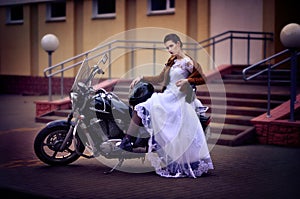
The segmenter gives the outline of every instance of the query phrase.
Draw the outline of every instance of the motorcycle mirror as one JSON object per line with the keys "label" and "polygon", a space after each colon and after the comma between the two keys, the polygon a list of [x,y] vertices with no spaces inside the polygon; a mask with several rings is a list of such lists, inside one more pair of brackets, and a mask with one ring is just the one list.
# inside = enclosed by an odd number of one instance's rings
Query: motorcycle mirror
{"label": "motorcycle mirror", "polygon": [[105,64],[108,58],[107,54],[104,54],[100,60],[99,60],[97,64],[98,66],[101,61],[104,65]]}
{"label": "motorcycle mirror", "polygon": [[105,64],[108,58],[107,54],[104,54],[101,60],[102,63]]}

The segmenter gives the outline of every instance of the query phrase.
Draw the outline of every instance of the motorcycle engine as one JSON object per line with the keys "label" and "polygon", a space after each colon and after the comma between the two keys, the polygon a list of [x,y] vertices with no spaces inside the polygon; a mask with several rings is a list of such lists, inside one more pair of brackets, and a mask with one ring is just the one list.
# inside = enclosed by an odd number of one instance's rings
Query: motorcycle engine
{"label": "motorcycle engine", "polygon": [[100,145],[100,151],[104,153],[105,155],[109,155],[113,153],[114,152],[118,151],[121,149],[117,146],[119,146],[122,140],[120,139],[112,139],[108,140],[104,142]]}

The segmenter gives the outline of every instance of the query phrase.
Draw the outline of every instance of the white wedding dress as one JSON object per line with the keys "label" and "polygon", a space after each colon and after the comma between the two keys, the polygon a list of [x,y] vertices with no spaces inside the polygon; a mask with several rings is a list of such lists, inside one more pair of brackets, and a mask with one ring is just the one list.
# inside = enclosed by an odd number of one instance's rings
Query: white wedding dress
{"label": "white wedding dress", "polygon": [[165,177],[198,177],[212,169],[213,169],[213,165],[208,148],[205,135],[198,117],[195,111],[196,106],[202,105],[198,99],[191,103],[187,103],[185,99],[185,94],[174,84],[180,79],[187,78],[193,67],[188,65],[189,58],[187,57],[180,60],[176,60],[170,71],[170,82],[167,86],[166,90],[162,93],[155,93],[146,101],[135,106],[138,115],[142,120],[143,125],[145,126],[150,135],[149,144],[149,150],[147,154],[148,159],[158,175]]}

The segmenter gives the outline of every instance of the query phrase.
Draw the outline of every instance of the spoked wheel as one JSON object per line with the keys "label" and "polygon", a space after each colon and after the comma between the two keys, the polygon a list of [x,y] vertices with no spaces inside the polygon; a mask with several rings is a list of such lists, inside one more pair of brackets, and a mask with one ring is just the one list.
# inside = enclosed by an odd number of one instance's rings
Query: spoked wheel
{"label": "spoked wheel", "polygon": [[67,142],[66,147],[61,150],[61,146],[68,132],[69,128],[68,126],[60,125],[62,126],[47,127],[41,130],[35,139],[34,144],[34,150],[37,157],[42,161],[47,164],[55,166],[62,165],[66,165],[71,163],[77,160],[80,156],[76,151],[76,147],[78,152],[82,153],[85,149],[85,147],[80,140],[78,136],[75,137],[75,143],[72,139],[72,136]]}

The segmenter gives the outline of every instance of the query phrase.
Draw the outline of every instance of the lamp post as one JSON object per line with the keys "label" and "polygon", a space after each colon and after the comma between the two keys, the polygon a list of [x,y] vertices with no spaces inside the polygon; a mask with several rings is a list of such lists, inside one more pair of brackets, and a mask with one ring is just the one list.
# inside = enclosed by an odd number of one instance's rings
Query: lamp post
{"label": "lamp post", "polygon": [[290,108],[290,121],[294,122],[295,121],[294,116],[294,106],[296,102],[296,91],[297,85],[296,87],[297,79],[297,51],[300,47],[300,25],[295,23],[291,23],[287,25],[281,30],[280,37],[280,39],[282,43],[285,47],[289,48],[291,52],[291,80],[291,88],[290,93],[291,91]]}
{"label": "lamp post", "polygon": [[[41,45],[44,50],[48,53],[48,67],[50,68],[52,64],[52,53],[57,49],[59,45],[59,41],[57,37],[53,34],[46,34],[41,40]],[[52,85],[51,69],[48,71],[50,72],[50,76],[48,78],[48,91],[49,101],[52,101]]]}

